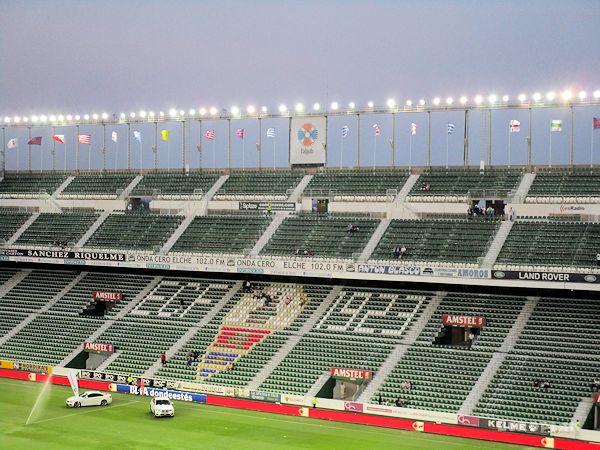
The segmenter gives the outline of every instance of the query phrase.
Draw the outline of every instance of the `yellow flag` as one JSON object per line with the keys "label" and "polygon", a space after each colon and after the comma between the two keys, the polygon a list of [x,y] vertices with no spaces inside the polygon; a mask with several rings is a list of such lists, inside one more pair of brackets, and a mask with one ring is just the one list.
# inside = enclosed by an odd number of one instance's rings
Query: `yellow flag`
{"label": "yellow flag", "polygon": [[170,134],[169,130],[162,130],[161,132],[162,140],[165,141],[169,141],[170,139]]}

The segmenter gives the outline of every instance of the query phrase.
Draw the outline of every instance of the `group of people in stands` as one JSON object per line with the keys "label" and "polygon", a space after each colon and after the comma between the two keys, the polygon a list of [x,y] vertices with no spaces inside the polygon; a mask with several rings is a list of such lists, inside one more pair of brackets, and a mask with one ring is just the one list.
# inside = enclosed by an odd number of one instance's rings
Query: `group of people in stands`
{"label": "group of people in stands", "polygon": [[352,223],[349,223],[347,227],[347,233],[350,234],[357,232],[361,229],[356,225]]}
{"label": "group of people in stands", "polygon": [[406,253],[407,250],[405,246],[398,244],[400,245],[396,245],[393,250],[393,254],[395,259],[402,259],[402,258]]}
{"label": "group of people in stands", "polygon": [[55,240],[51,242],[51,246],[55,247],[59,247],[62,249],[64,249],[68,247],[68,242],[65,240]]}
{"label": "group of people in stands", "polygon": [[[398,396],[394,402],[395,407],[407,407],[409,400],[400,396]],[[413,386],[411,380],[404,380],[399,385],[402,390],[409,393]],[[378,398],[378,402],[380,405],[384,404],[384,400],[381,393]],[[390,404],[387,401],[386,404]]]}
{"label": "group of people in stands", "polygon": [[194,350],[191,351],[187,353],[187,365],[190,366],[195,362],[197,362],[197,360],[199,356],[200,355],[198,351]]}
{"label": "group of people in stands", "polygon": [[537,378],[533,380],[533,390],[542,390],[547,393],[550,387],[550,382],[547,380],[542,380],[538,378]]}
{"label": "group of people in stands", "polygon": [[493,218],[495,214],[494,207],[490,206],[489,205],[487,209],[480,208],[477,204],[473,206],[468,208],[467,213],[469,218],[476,216],[484,216],[487,218]]}
{"label": "group of people in stands", "polygon": [[295,255],[298,256],[309,256],[307,257],[313,256],[314,253],[312,248],[308,247],[307,247],[303,250],[298,248],[297,250],[296,248]]}

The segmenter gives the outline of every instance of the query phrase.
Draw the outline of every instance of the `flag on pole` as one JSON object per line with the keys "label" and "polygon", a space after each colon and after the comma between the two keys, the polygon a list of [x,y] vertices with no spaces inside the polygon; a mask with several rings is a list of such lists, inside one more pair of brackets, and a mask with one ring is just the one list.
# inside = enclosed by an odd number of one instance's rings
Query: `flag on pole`
{"label": "flag on pole", "polygon": [[236,136],[243,140],[245,135],[245,130],[243,129],[237,129],[236,132]]}
{"label": "flag on pole", "polygon": [[112,131],[112,133],[111,138],[113,142],[117,143],[118,141],[118,135],[116,131]]}
{"label": "flag on pole", "polygon": [[33,137],[26,143],[29,145],[42,145],[42,137],[40,136],[36,136],[38,137]]}
{"label": "flag on pole", "polygon": [[77,377],[76,373],[77,372],[71,371],[67,373],[67,377],[72,390],[75,396],[79,396],[78,380]]}
{"label": "flag on pole", "polygon": [[81,134],[79,135],[78,136],[78,142],[81,144],[87,144],[87,145],[91,144],[91,135],[89,134]]}
{"label": "flag on pole", "polygon": [[64,138],[65,139],[64,135],[53,135],[52,138],[54,141],[65,144]]}
{"label": "flag on pole", "polygon": [[133,131],[133,134],[134,140],[141,143],[142,139],[141,136],[141,132],[139,131]]}
{"label": "flag on pole", "polygon": [[372,125],[372,127],[374,130],[375,136],[379,136],[380,134],[380,128],[378,124],[376,123]]}
{"label": "flag on pole", "polygon": [[170,131],[168,130],[161,130],[161,137],[163,141],[169,141],[170,139]]}
{"label": "flag on pole", "polygon": [[448,122],[447,125],[447,134],[449,135],[453,133],[455,126],[455,124],[453,123]]}
{"label": "flag on pole", "polygon": [[7,143],[7,148],[10,149],[16,148],[18,145],[18,139],[16,138],[11,138]]}
{"label": "flag on pole", "polygon": [[512,133],[516,132],[520,132],[520,121],[516,120],[510,120],[509,125],[509,131]]}
{"label": "flag on pole", "polygon": [[410,134],[412,135],[416,135],[417,131],[417,124],[415,123],[411,123],[410,126]]}
{"label": "flag on pole", "polygon": [[271,127],[269,128],[268,128],[266,132],[266,136],[269,138],[275,138],[275,128]]}
{"label": "flag on pole", "polygon": [[203,136],[207,139],[210,140],[214,140],[215,138],[215,133],[214,129],[210,129],[206,131]]}
{"label": "flag on pole", "polygon": [[342,138],[346,138],[348,136],[349,132],[349,126],[345,125],[342,128],[341,133],[342,131]]}
{"label": "flag on pole", "polygon": [[600,118],[593,117],[593,129],[599,129],[600,127]]}
{"label": "flag on pole", "polygon": [[551,123],[551,132],[561,132],[562,130],[562,120],[552,120]]}

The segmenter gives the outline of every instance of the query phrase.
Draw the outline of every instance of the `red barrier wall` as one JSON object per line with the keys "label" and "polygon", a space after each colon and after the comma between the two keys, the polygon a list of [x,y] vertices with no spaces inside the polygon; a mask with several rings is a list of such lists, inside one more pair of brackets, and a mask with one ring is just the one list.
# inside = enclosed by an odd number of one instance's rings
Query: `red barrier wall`
{"label": "red barrier wall", "polygon": [[[600,444],[559,438],[551,438],[540,436],[481,429],[456,425],[440,424],[380,416],[297,406],[269,403],[236,398],[212,396],[206,396],[206,404],[233,408],[327,420],[407,430],[415,430],[420,432],[500,442],[540,447],[570,450],[600,450]],[[0,377],[7,378],[41,382],[46,382],[49,377],[52,384],[63,385],[69,385],[68,378],[61,376],[52,376],[5,369],[0,369]],[[79,385],[83,388],[109,391],[110,383],[91,380],[79,380]]]}

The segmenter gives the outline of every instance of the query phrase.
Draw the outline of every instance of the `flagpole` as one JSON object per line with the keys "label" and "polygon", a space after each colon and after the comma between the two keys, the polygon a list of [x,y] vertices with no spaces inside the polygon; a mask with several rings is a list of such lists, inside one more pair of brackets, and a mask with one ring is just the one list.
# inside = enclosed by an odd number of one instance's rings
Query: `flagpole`
{"label": "flagpole", "polygon": [[2,177],[6,176],[5,175],[6,167],[6,128],[2,126]]}
{"label": "flagpole", "polygon": [[590,157],[590,168],[593,168],[593,159],[594,141],[594,130],[595,132],[594,126],[592,126],[591,133],[591,138]]}
{"label": "flagpole", "polygon": [[342,168],[343,164],[343,159],[344,141],[344,137],[342,136],[341,142],[340,159],[340,168]]}
{"label": "flagpole", "polygon": [[201,170],[202,168],[202,142],[203,138],[202,131],[202,120],[199,120],[199,135],[200,133],[199,140],[199,144],[197,145],[198,155],[198,169]]}
{"label": "flagpole", "polygon": [[262,167],[262,157],[261,153],[262,145],[262,120],[260,117],[258,120],[259,129],[258,132],[258,136],[257,155],[258,159],[259,171]]}
{"label": "flagpole", "polygon": [[548,167],[551,168],[552,166],[552,132],[550,129],[549,146],[549,162]]}
{"label": "flagpole", "polygon": [[445,164],[446,169],[448,169],[449,153],[449,134],[447,129],[446,140],[446,166]]}
{"label": "flagpole", "polygon": [[426,166],[430,167],[431,165],[431,111],[427,111],[428,119],[428,130],[427,134],[426,153]]}
{"label": "flagpole", "polygon": [[158,159],[157,155],[158,155],[157,149],[158,141],[158,122],[154,122],[154,140],[152,149],[154,156],[154,172],[157,172],[158,168]]}
{"label": "flagpole", "polygon": [[357,113],[357,129],[356,150],[356,166],[360,168],[360,115],[361,114]]}
{"label": "flagpole", "polygon": [[182,122],[182,170],[185,171],[186,167],[186,144],[185,137],[186,127],[186,123],[184,119]]}
{"label": "flagpole", "polygon": [[227,150],[227,163],[229,172],[231,172],[231,118],[229,118],[228,121],[228,129]]}
{"label": "flagpole", "polygon": [[532,163],[532,143],[531,139],[532,123],[532,109],[531,106],[528,110],[528,114],[529,118],[528,123],[528,135],[527,139],[528,147],[528,168],[530,168]]}
{"label": "flagpole", "polygon": [[511,141],[512,131],[509,124],[508,136],[509,134],[508,145],[508,168],[512,167],[511,166]]}
{"label": "flagpole", "polygon": [[569,163],[571,167],[573,166],[574,162],[574,154],[573,139],[574,117],[574,112],[573,105],[571,105],[570,108],[570,117],[571,121],[570,126],[570,131],[569,152]]}
{"label": "flagpole", "polygon": [[91,173],[91,144],[92,143],[88,144],[88,173]]}
{"label": "flagpole", "polygon": [[374,147],[373,164],[373,170],[375,170],[376,156],[377,147],[376,142],[377,144],[377,137],[375,133],[374,136]]}
{"label": "flagpole", "polygon": [[216,159],[215,144],[215,140],[213,137],[212,144],[212,150],[213,164],[213,168],[216,169]]}
{"label": "flagpole", "polygon": [[128,128],[127,137],[127,171],[130,172],[131,170],[131,124],[127,123]]}
{"label": "flagpole", "polygon": [[103,167],[102,171],[103,173],[106,172],[106,125],[107,124],[103,123],[103,138],[102,145],[103,163]]}
{"label": "flagpole", "polygon": [[29,143],[31,140],[31,127],[28,127],[28,132],[29,138],[28,145],[28,170],[30,174],[32,171],[32,163],[31,144],[29,144]]}
{"label": "flagpole", "polygon": [[[52,141],[53,145],[52,150],[52,172],[54,173],[56,169],[55,165],[56,165],[55,157],[56,155],[56,142],[53,137]],[[53,136],[56,135],[56,127],[53,127]]]}
{"label": "flagpole", "polygon": [[411,171],[412,165],[412,146],[413,134],[411,129],[409,137],[409,171]]}
{"label": "flagpole", "polygon": [[392,132],[391,153],[391,158],[392,166],[395,167],[395,130],[396,114],[392,112]]}
{"label": "flagpole", "polygon": [[76,127],[76,134],[77,132],[76,141],[76,172],[79,173],[79,168],[80,160],[79,162],[80,156],[79,158],[80,148],[79,138],[80,132],[80,128],[78,124]]}

